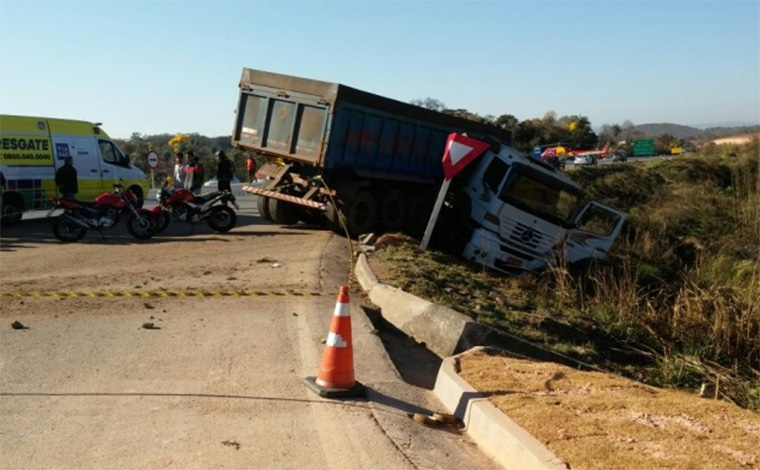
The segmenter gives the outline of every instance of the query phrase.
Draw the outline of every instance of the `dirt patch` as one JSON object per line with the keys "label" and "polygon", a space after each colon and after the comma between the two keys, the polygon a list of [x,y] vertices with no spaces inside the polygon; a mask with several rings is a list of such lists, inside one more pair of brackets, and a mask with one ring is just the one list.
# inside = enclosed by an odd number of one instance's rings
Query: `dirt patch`
{"label": "dirt patch", "polygon": [[558,364],[511,358],[491,349],[462,355],[458,362],[460,374],[477,390],[487,395],[491,402],[546,446],[573,469],[594,470],[637,469],[668,469],[672,470],[760,468],[760,416],[727,402],[700,398],[697,394],[655,388],[610,374],[580,371]]}

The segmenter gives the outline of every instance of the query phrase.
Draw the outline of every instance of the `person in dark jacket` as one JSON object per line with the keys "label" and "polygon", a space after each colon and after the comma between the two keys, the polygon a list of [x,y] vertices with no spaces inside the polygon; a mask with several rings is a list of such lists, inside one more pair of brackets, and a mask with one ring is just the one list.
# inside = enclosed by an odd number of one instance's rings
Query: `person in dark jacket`
{"label": "person in dark jacket", "polygon": [[217,178],[219,191],[231,191],[231,182],[233,174],[232,162],[223,151],[217,151],[216,156],[218,160]]}
{"label": "person in dark jacket", "polygon": [[57,171],[55,177],[55,184],[64,199],[71,200],[75,200],[75,195],[78,191],[78,177],[76,168],[73,165],[73,157],[70,156],[65,158],[64,163]]}

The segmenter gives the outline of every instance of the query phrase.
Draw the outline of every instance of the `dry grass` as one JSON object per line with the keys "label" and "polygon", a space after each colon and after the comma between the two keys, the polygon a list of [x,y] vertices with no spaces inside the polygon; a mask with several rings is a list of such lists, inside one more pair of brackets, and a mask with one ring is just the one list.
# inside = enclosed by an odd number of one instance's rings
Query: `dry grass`
{"label": "dry grass", "polygon": [[581,168],[572,175],[595,199],[628,212],[630,218],[610,257],[583,277],[570,276],[567,266],[549,272],[509,278],[491,275],[454,257],[436,252],[417,253],[411,241],[379,251],[371,262],[389,265],[389,282],[422,297],[450,306],[479,320],[567,354],[657,386],[695,388],[704,383],[719,383],[719,395],[744,407],[760,411],[760,185],[758,174],[760,151],[755,143],[728,152],[724,158],[677,159],[652,165],[615,165]]}

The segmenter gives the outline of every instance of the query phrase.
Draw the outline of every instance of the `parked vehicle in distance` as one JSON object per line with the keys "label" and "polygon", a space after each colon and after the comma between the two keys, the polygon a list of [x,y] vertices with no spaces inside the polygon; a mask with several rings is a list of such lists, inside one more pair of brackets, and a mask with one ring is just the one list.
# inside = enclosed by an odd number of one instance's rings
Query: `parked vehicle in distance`
{"label": "parked vehicle in distance", "polygon": [[575,166],[588,165],[596,165],[598,162],[596,156],[591,154],[582,154],[576,156],[574,162]]}
{"label": "parked vehicle in distance", "polygon": [[552,156],[550,157],[549,157],[545,160],[547,164],[558,170],[560,170],[564,169],[566,165],[565,160],[563,157],[556,156]]}
{"label": "parked vehicle in distance", "polygon": [[623,162],[627,161],[627,157],[626,154],[622,153],[616,153],[612,155],[611,161],[614,162]]}

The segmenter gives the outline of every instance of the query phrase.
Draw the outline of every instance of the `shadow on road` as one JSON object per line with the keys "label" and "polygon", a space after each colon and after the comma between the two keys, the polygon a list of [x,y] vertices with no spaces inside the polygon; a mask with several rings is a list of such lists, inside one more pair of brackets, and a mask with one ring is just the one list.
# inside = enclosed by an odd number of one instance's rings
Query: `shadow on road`
{"label": "shadow on road", "polygon": [[435,354],[384,319],[379,310],[364,306],[363,309],[377,331],[390,358],[405,381],[412,385],[430,390],[434,388],[436,379],[442,360]]}
{"label": "shadow on road", "polygon": [[[277,402],[306,403],[347,406],[374,410],[386,413],[406,416],[410,413],[417,413],[430,414],[430,411],[410,403],[384,394],[368,386],[368,399],[336,400],[323,399],[319,398],[313,399],[305,399],[281,397],[199,393],[144,392],[39,392],[0,392],[0,397],[37,397],[41,398],[54,397],[144,397],[224,399],[235,400],[248,400]],[[361,402],[370,401],[383,407],[377,408]]]}

